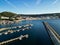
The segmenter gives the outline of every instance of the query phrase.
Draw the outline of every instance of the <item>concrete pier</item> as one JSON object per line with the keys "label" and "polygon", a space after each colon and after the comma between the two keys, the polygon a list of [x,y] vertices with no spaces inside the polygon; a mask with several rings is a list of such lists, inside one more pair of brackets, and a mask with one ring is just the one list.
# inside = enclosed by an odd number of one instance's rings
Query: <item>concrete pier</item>
{"label": "concrete pier", "polygon": [[54,44],[55,45],[60,45],[60,37],[58,33],[46,22],[44,22],[44,24],[48,30],[47,30]]}

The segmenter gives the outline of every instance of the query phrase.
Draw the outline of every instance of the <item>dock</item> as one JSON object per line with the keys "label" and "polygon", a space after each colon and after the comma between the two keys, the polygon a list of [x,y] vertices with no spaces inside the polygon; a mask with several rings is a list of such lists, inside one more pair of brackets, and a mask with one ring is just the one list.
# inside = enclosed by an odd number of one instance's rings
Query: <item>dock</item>
{"label": "dock", "polygon": [[[30,27],[34,25],[31,24],[27,24],[22,26],[19,26],[15,27],[17,26],[13,27],[3,28],[0,29],[1,31],[0,32],[0,37],[3,33],[5,35],[10,34],[16,32],[18,32],[28,30],[32,28]],[[24,35],[21,35],[18,37],[11,39],[1,42],[0,41],[0,45],[6,44],[13,41],[18,40],[23,40],[24,37],[24,39],[29,37],[29,35],[27,34]],[[11,30],[11,28],[20,28],[17,30]],[[5,29],[9,29],[5,32],[1,32],[2,31],[7,30]]]}
{"label": "dock", "polygon": [[0,36],[4,34],[4,35],[11,34],[11,33],[23,31],[31,29],[31,27],[24,27],[26,28],[15,30],[9,30],[5,32],[0,33]]}
{"label": "dock", "polygon": [[23,40],[23,38],[28,38],[29,36],[27,33],[26,35],[22,35],[16,38],[12,39],[6,41],[0,42],[0,45],[2,45],[13,41],[18,40]]}
{"label": "dock", "polygon": [[25,24],[27,25],[19,26],[10,27],[4,28],[0,28],[0,32],[8,29],[19,28],[23,28],[31,26],[33,26],[33,24]]}

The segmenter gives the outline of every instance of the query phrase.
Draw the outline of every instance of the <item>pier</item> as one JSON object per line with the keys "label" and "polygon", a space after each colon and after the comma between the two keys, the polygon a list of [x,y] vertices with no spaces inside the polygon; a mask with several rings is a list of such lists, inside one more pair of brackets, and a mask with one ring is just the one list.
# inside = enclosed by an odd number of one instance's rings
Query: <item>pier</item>
{"label": "pier", "polygon": [[55,29],[51,27],[48,23],[49,22],[43,22],[45,26],[46,27],[49,34],[54,44],[55,45],[60,45],[60,37],[58,33],[54,30]]}
{"label": "pier", "polygon": [[28,38],[29,36],[27,33],[26,35],[22,35],[16,38],[12,39],[6,41],[0,42],[0,45],[2,45],[13,41],[18,40],[23,40],[23,38]]}
{"label": "pier", "polygon": [[0,28],[0,32],[8,29],[19,28],[23,28],[31,26],[33,26],[33,24],[25,24],[27,25],[19,26],[10,27],[4,28]]}
{"label": "pier", "polygon": [[[17,26],[13,27],[3,28],[1,29],[0,34],[1,37],[2,34],[6,35],[16,32],[18,32],[28,30],[32,28],[30,27],[34,25],[31,24],[27,24],[22,26]],[[28,38],[29,36],[27,33],[26,35],[22,35],[16,38],[7,40],[2,42],[0,42],[0,45],[6,44],[13,41],[18,40],[23,40],[23,38]],[[11,28],[20,28],[17,30],[11,30]],[[6,30],[7,28],[8,30],[4,32],[1,32],[2,31]]]}
{"label": "pier", "polygon": [[3,35],[11,34],[11,33],[23,31],[31,29],[31,27],[25,27],[25,28],[17,30],[9,30],[5,32],[0,33],[0,35],[5,34]]}

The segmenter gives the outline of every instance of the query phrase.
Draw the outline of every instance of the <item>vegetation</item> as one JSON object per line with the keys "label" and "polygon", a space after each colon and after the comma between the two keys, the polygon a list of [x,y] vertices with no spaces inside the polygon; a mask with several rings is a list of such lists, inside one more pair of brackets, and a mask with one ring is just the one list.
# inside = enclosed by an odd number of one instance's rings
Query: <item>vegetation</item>
{"label": "vegetation", "polygon": [[6,12],[1,12],[0,15],[0,21],[1,19],[2,21],[1,16],[8,17],[9,17],[9,20],[13,20],[11,18],[15,16],[16,14],[17,16],[17,14],[10,12],[8,12],[4,11]]}
{"label": "vegetation", "polygon": [[12,17],[16,15],[15,13],[9,12],[2,12],[1,14],[0,12],[0,16]]}
{"label": "vegetation", "polygon": [[31,14],[27,15],[23,14],[18,14],[10,12],[8,12],[4,11],[6,12],[1,12],[0,15],[0,21],[1,19],[2,21],[1,16],[8,17],[9,17],[9,20],[14,20],[12,19],[14,16],[17,21],[16,17],[24,16],[27,17],[25,16],[31,17],[29,16],[34,17],[46,16],[59,16],[60,18],[60,13],[56,13],[44,14]]}

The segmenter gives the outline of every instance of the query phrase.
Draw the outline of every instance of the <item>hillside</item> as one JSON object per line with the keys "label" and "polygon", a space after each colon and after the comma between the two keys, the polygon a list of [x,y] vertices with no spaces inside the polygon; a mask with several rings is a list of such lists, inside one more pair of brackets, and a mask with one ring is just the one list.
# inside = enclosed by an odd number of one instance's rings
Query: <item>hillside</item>
{"label": "hillside", "polygon": [[7,17],[11,18],[9,17],[20,16],[30,16],[34,17],[45,16],[59,16],[60,18],[60,13],[53,13],[41,14],[17,14],[12,12],[8,12],[4,11],[6,12],[2,12],[0,13],[0,17],[3,16]]}
{"label": "hillside", "polygon": [[12,17],[16,15],[17,14],[10,12],[1,12],[0,14],[0,18],[1,16]]}

